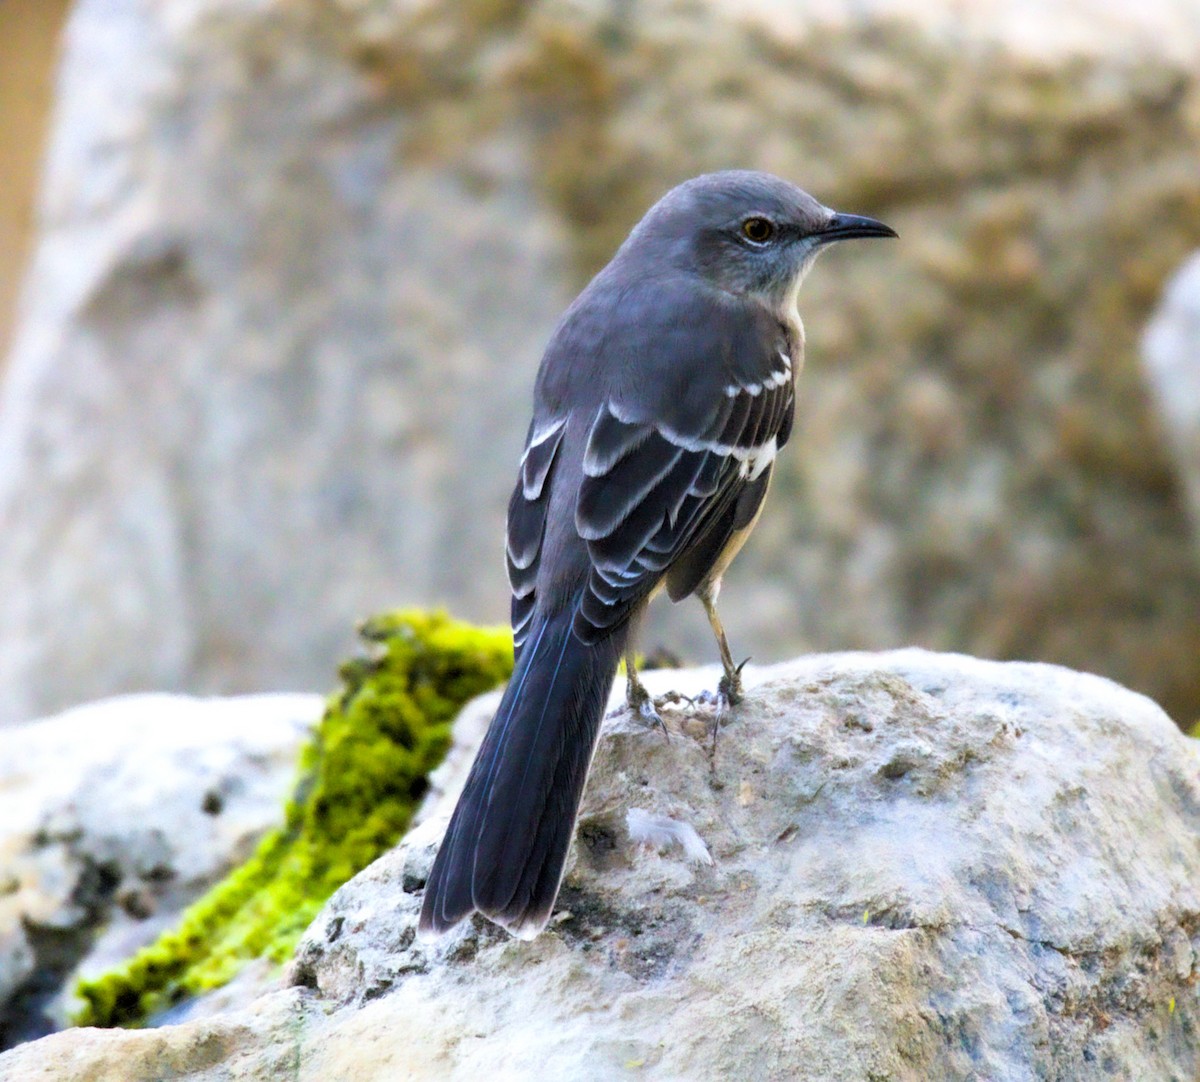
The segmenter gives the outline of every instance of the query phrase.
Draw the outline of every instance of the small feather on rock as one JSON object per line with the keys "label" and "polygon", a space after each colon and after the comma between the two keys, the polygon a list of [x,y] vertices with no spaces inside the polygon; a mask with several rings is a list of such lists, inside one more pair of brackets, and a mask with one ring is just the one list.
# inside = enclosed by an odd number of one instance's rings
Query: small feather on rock
{"label": "small feather on rock", "polygon": [[677,844],[682,847],[685,857],[690,863],[711,865],[713,861],[705,844],[694,828],[689,824],[666,816],[656,815],[644,809],[630,808],[626,814],[626,825],[630,836],[635,844],[646,844],[661,849]]}

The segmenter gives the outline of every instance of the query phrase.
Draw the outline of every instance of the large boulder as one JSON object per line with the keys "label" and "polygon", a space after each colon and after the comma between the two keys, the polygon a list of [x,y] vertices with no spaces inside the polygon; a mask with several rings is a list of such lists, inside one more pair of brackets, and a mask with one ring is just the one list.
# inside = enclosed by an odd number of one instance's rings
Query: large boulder
{"label": "large boulder", "polygon": [[282,819],[282,805],[295,779],[298,748],[323,710],[320,696],[288,694],[202,700],[161,694],[125,697],[78,707],[61,715],[0,731],[0,1048],[64,1026],[74,977],[105,971],[178,921],[182,909],[249,855],[259,836]]}
{"label": "large boulder", "polygon": [[[152,1031],[66,1031],[0,1056],[0,1080],[149,1082],[168,1073],[187,1082],[434,1079],[619,1078],[947,1079],[1192,1078],[1200,1052],[1200,840],[1200,752],[1151,701],[1100,678],[1045,665],[989,662],[913,651],[812,657],[751,674],[749,697],[712,747],[705,708],[667,714],[671,740],[617,713],[603,730],[557,915],[538,940],[521,943],[477,919],[431,945],[414,937],[424,875],[494,697],[467,711],[425,817],[400,846],[341,888],[308,932],[290,969],[290,983],[226,1013]],[[695,691],[716,679],[711,672],[648,674],[652,688]]]}
{"label": "large boulder", "polygon": [[[1094,667],[1156,697],[1181,720],[1200,714],[1200,577],[1178,481],[1140,387],[1136,335],[1166,276],[1200,240],[1200,28],[1169,4],[963,5],[946,0],[785,6],[728,0],[637,5],[387,0],[78,0],[67,33],[36,248],[0,411],[0,718],[24,718],[82,699],[143,686],[203,690],[323,686],[357,616],[395,602],[446,602],[478,620],[503,617],[502,523],[537,359],[557,314],[652,200],[676,180],[716,166],[760,166],[794,178],[833,206],[879,215],[900,229],[902,242],[827,256],[802,293],[811,342],[795,439],[782,460],[774,498],[724,597],[734,644],[759,658],[800,649],[921,644]],[[671,611],[649,633],[703,657],[710,648],[703,619]]]}

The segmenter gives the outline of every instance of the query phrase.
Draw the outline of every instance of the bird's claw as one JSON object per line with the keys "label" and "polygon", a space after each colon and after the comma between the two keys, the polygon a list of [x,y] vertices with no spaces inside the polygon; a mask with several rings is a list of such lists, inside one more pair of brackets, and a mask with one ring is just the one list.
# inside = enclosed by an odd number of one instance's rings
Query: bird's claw
{"label": "bird's claw", "polygon": [[745,700],[741,680],[741,673],[750,658],[746,658],[731,671],[727,670],[720,680],[716,692],[704,692],[700,698],[715,705],[711,736],[711,744],[710,755],[715,767],[715,761],[719,731],[733,708]]}
{"label": "bird's claw", "polygon": [[640,718],[649,727],[658,727],[669,742],[670,736],[666,725],[657,708],[666,701],[672,701],[672,696],[676,693],[669,693],[656,699],[650,695],[640,683],[635,684],[631,683],[627,688],[626,707],[629,711]]}
{"label": "bird's claw", "polygon": [[651,696],[639,682],[627,687],[625,709],[642,720],[647,726],[659,728],[666,738],[670,739],[669,731],[659,711],[666,706],[708,707],[712,709],[712,750],[715,757],[718,730],[726,723],[733,708],[744,701],[741,673],[750,658],[724,674],[718,683],[716,691],[704,690],[694,697],[688,696],[673,690],[657,696]]}
{"label": "bird's claw", "polygon": [[670,735],[666,725],[657,708],[658,704],[654,698],[647,696],[635,707],[629,704],[649,727],[656,727],[661,730],[666,740],[670,741]]}
{"label": "bird's claw", "polygon": [[744,699],[741,677],[742,671],[751,658],[746,658],[731,672],[727,671],[719,681],[717,698],[719,702],[723,700],[727,709],[741,703]]}
{"label": "bird's claw", "polygon": [[725,673],[720,679],[716,692],[705,690],[698,695],[694,701],[699,704],[715,706],[719,716],[724,716],[731,709],[744,701],[741,673],[751,658],[747,658],[734,669]]}

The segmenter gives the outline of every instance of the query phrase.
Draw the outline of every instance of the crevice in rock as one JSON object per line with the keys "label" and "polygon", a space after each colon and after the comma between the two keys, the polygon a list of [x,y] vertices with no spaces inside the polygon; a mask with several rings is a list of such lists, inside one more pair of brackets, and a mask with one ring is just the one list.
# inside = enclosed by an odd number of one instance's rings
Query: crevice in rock
{"label": "crevice in rock", "polygon": [[52,924],[23,920],[22,925],[26,940],[34,956],[34,965],[29,977],[18,987],[0,1012],[0,1051],[55,1032],[60,1026],[49,1009],[67,979],[91,948],[121,880],[120,868],[113,862],[96,862],[86,855],[79,856],[81,871],[64,909],[74,918],[68,923]]}
{"label": "crevice in rock", "polygon": [[885,930],[904,931],[944,931],[950,926],[943,922],[921,921],[905,910],[889,906],[874,910],[869,907],[820,905],[813,908],[829,920],[840,923],[856,924]]}

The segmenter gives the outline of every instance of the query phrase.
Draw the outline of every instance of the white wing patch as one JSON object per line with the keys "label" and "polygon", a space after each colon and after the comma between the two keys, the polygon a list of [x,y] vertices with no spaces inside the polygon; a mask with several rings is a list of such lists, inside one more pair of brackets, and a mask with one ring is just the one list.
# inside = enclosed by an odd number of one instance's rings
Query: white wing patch
{"label": "white wing patch", "polygon": [[[739,462],[739,476],[756,481],[775,459],[777,451],[777,439],[773,436],[766,443],[756,446],[746,446],[725,444],[717,441],[689,437],[664,424],[656,422],[645,426],[651,427],[662,437],[679,448],[691,452],[708,452],[724,457],[731,457]],[[639,424],[631,416],[623,411],[617,403],[609,401],[606,406],[613,417],[625,424]]]}
{"label": "white wing patch", "polygon": [[776,437],[772,437],[767,443],[746,457],[740,459],[739,475],[751,481],[757,480],[773,462],[777,453],[777,442]]}
{"label": "white wing patch", "polygon": [[782,367],[775,369],[761,383],[757,382],[745,384],[727,384],[724,389],[724,394],[731,398],[743,394],[756,398],[763,390],[772,390],[783,385],[792,378],[792,361],[785,351],[779,350],[778,355],[782,363]]}

